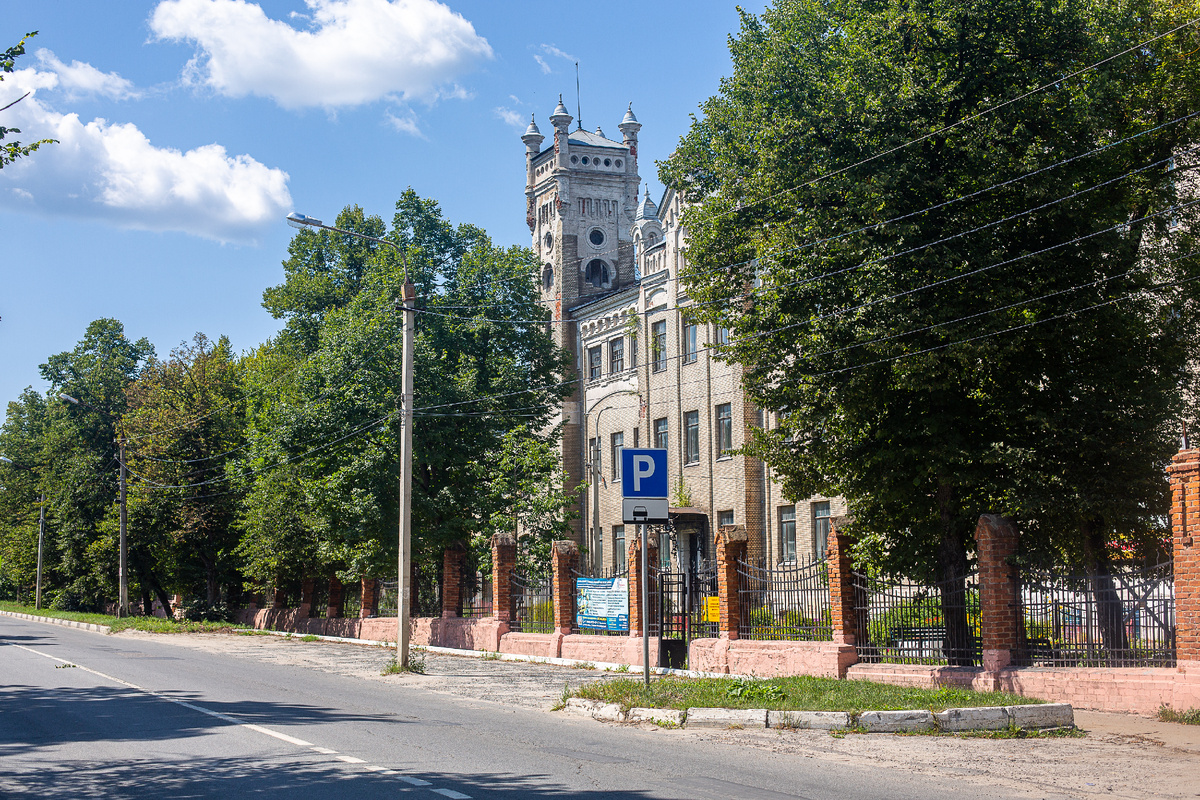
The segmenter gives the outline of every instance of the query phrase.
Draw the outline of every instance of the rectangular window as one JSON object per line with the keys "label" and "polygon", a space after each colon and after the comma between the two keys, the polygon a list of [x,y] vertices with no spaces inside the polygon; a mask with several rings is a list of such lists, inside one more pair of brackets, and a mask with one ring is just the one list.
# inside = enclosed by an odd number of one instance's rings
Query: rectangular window
{"label": "rectangular window", "polygon": [[684,413],[684,426],[685,430],[684,445],[684,464],[698,463],[700,459],[700,434],[699,415],[698,411],[690,411]]}
{"label": "rectangular window", "polygon": [[726,403],[716,406],[716,422],[717,458],[729,457],[732,453],[733,448],[732,437],[733,426],[731,404]]}
{"label": "rectangular window", "polygon": [[638,339],[636,335],[630,337],[629,348],[629,362],[631,368],[638,366]]}
{"label": "rectangular window", "polygon": [[664,417],[654,420],[653,425],[653,448],[666,449],[668,446],[668,419]]}
{"label": "rectangular window", "polygon": [[636,426],[633,430],[633,447],[636,448],[640,447],[639,440],[640,428]]}
{"label": "rectangular window", "polygon": [[616,432],[611,434],[610,438],[612,465],[611,471],[613,479],[619,479],[621,476],[621,452],[624,448],[624,441],[623,432]]}
{"label": "rectangular window", "polygon": [[658,372],[665,371],[667,359],[666,346],[667,337],[666,328],[666,321],[653,322],[651,329],[651,343],[652,351],[653,371]]}
{"label": "rectangular window", "polygon": [[782,560],[792,562],[796,561],[795,506],[784,506],[779,509],[779,526],[782,551]]}
{"label": "rectangular window", "polygon": [[588,371],[589,379],[597,379],[601,377],[602,371],[602,349],[599,345],[588,349]]}
{"label": "rectangular window", "polygon": [[729,329],[725,327],[718,327],[716,329],[716,334],[715,336],[717,345],[729,345]]}
{"label": "rectangular window", "polygon": [[609,361],[610,373],[618,373],[624,371],[625,367],[624,362],[624,338],[616,338],[609,341]]}
{"label": "rectangular window", "polygon": [[618,568],[624,564],[627,559],[627,554],[625,542],[625,534],[623,525],[613,526],[614,547],[613,551],[614,559],[614,566]]}
{"label": "rectangular window", "polygon": [[682,360],[685,364],[697,362],[697,325],[689,323],[684,323],[682,330]]}
{"label": "rectangular window", "polygon": [[828,501],[812,503],[814,546],[814,551],[816,558],[821,559],[825,557],[831,525],[831,516],[830,505]]}
{"label": "rectangular window", "polygon": [[732,510],[718,511],[718,527],[726,527],[733,526],[735,523],[734,511]]}

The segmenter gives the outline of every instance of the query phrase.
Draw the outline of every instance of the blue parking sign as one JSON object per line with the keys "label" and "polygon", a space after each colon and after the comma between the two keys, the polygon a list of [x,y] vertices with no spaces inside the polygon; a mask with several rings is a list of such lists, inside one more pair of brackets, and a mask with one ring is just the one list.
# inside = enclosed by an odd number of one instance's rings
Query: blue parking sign
{"label": "blue parking sign", "polygon": [[667,467],[667,449],[645,449],[623,448],[622,453],[622,492],[624,498],[667,498],[669,493],[669,485]]}

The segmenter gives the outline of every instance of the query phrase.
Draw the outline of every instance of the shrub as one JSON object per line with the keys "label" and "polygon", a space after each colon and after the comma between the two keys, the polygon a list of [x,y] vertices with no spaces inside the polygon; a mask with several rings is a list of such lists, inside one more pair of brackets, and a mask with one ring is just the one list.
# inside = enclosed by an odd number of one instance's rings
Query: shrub
{"label": "shrub", "polygon": [[233,613],[223,601],[211,604],[204,600],[196,599],[184,605],[182,609],[183,618],[188,621],[199,622],[233,622]]}

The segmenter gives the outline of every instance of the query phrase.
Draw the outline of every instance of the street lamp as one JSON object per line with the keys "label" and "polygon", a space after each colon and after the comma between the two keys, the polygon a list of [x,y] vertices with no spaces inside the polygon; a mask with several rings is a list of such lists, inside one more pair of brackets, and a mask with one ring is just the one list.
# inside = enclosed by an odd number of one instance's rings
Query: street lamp
{"label": "street lamp", "polygon": [[397,593],[397,662],[401,668],[407,668],[409,663],[409,632],[411,561],[411,488],[412,466],[413,392],[413,358],[415,327],[415,286],[411,283],[405,250],[392,241],[325,224],[320,220],[293,211],[287,217],[288,224],[295,228],[314,227],[339,233],[388,246],[394,249],[401,259],[404,273],[403,299],[404,309],[402,371],[401,472],[399,493],[398,572]]}
{"label": "street lamp", "polygon": [[[127,476],[125,453],[126,442],[124,436],[118,436],[117,441],[119,452],[119,563],[118,567],[119,589],[118,618],[129,617],[127,558]],[[70,395],[59,392],[58,399],[76,405],[84,405],[99,413],[105,414],[93,406]]]}
{"label": "street lamp", "polygon": [[[42,579],[42,561],[45,519],[45,508],[46,500],[44,487],[41,491],[39,506],[39,519],[37,553],[35,589],[35,610],[40,608],[41,587]],[[0,462],[6,463],[12,468],[33,472],[33,468],[18,465],[6,456],[0,455]]]}

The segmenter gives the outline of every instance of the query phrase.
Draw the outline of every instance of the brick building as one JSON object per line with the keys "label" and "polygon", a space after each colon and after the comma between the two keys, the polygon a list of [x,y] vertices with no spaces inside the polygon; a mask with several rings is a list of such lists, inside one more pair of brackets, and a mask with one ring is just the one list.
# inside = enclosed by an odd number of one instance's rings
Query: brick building
{"label": "brick building", "polygon": [[714,534],[720,526],[745,528],[749,559],[771,564],[823,556],[830,519],[846,512],[841,498],[813,497],[796,503],[786,498],[762,461],[733,453],[745,442],[751,428],[773,422],[741,392],[741,368],[713,357],[726,331],[688,321],[686,310],[690,302],[677,276],[685,258],[686,232],[680,227],[680,197],[669,187],[656,205],[647,193],[639,199],[638,136],[641,126],[630,108],[618,126],[622,140],[608,139],[602,131],[569,130],[573,119],[561,101],[549,118],[552,128],[550,146],[533,120],[523,136],[527,155],[527,217],[534,251],[542,262],[541,299],[552,312],[552,330],[558,343],[575,353],[579,379],[561,409],[563,463],[569,486],[588,482],[573,536],[587,552],[587,566],[609,570],[624,563],[625,538],[638,532],[622,523],[619,453],[623,447],[665,447],[669,453],[673,531],[660,539],[660,558],[676,567],[709,559],[715,555]]}

